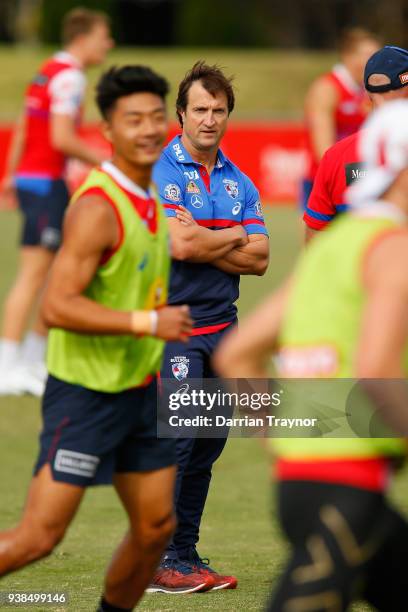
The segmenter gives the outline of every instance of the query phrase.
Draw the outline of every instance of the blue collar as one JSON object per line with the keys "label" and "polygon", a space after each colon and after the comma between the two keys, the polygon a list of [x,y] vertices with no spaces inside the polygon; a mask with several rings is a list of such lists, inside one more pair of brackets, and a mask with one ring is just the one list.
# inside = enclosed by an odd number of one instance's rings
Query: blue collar
{"label": "blue collar", "polygon": [[[183,145],[180,137],[182,136],[178,135],[168,144],[168,148],[172,157],[179,163],[184,164],[191,164],[202,165],[193,160],[188,152]],[[229,162],[228,158],[224,155],[221,149],[218,149],[217,154],[217,158],[215,166],[216,168],[220,168]]]}

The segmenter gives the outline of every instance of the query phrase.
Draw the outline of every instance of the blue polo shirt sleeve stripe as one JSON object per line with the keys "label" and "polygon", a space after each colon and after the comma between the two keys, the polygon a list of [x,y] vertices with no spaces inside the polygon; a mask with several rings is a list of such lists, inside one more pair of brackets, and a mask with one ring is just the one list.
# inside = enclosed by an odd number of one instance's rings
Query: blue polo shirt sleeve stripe
{"label": "blue polo shirt sleeve stripe", "polygon": [[335,215],[333,214],[326,214],[320,213],[314,210],[307,206],[306,209],[306,213],[310,218],[315,219],[321,221],[326,221],[328,222],[332,220]]}
{"label": "blue polo shirt sleeve stripe", "polygon": [[245,205],[242,217],[242,224],[248,235],[255,234],[263,234],[268,236],[268,232],[265,225],[259,193],[250,179],[244,175],[246,196],[245,201]]}
{"label": "blue polo shirt sleeve stripe", "polygon": [[163,205],[167,217],[175,217],[178,206],[183,203],[183,195],[182,178],[178,171],[167,157],[167,156],[163,154],[159,160],[155,165],[153,171],[153,181],[156,187],[160,201]]}

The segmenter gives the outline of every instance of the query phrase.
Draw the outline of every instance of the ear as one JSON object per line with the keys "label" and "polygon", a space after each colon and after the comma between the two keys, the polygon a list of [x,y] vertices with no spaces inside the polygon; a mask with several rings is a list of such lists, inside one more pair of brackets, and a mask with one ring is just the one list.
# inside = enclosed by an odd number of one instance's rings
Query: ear
{"label": "ear", "polygon": [[106,120],[104,120],[101,125],[101,129],[103,134],[105,138],[108,142],[112,143],[112,132],[110,122]]}

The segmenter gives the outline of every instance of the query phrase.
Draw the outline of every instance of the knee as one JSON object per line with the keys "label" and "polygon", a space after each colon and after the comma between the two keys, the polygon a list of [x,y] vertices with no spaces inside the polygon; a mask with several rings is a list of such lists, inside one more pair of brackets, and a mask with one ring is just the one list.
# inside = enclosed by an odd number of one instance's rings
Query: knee
{"label": "knee", "polygon": [[63,538],[65,530],[57,528],[46,528],[42,527],[26,531],[25,536],[26,544],[28,551],[29,560],[34,560],[46,557],[52,553],[54,549]]}
{"label": "knee", "polygon": [[151,549],[164,548],[170,539],[174,532],[176,527],[176,520],[174,514],[172,513],[160,519],[142,524],[138,531],[138,538],[141,545],[144,549]]}

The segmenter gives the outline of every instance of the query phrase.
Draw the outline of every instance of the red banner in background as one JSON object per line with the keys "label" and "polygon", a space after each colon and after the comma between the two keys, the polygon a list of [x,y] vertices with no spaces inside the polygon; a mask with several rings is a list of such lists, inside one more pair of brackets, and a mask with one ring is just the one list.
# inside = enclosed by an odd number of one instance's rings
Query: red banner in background
{"label": "red banner in background", "polygon": [[[261,122],[231,122],[222,143],[223,152],[244,172],[251,178],[259,190],[264,204],[294,204],[298,202],[300,185],[306,167],[307,159],[304,128],[301,123]],[[68,163],[67,176],[69,184],[73,188],[83,180],[89,170],[83,163],[73,160]],[[83,136],[91,144],[109,151],[109,146],[103,137],[97,125],[89,125],[82,129]],[[1,126],[0,131],[0,176],[3,176],[6,155],[11,135],[11,126]],[[170,131],[170,139],[179,132],[178,125],[172,124]]]}

